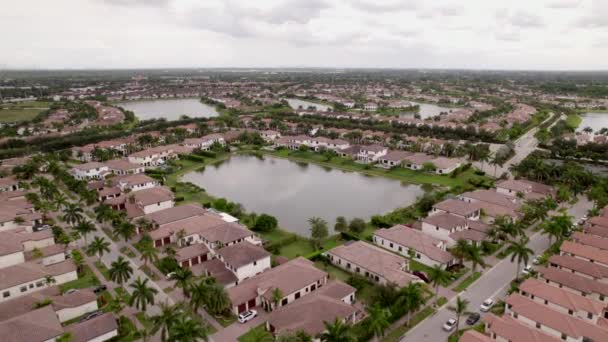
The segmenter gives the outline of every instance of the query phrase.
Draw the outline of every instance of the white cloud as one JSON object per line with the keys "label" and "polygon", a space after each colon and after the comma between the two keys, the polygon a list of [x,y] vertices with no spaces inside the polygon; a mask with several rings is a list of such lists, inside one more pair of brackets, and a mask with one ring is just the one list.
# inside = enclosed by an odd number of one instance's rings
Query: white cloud
{"label": "white cloud", "polygon": [[[94,68],[135,67],[270,67],[275,66],[445,68],[490,68],[551,69],[606,68],[603,59],[605,33],[608,26],[608,1],[600,0],[512,0],[507,3],[482,0],[459,1],[455,0],[267,0],[58,0],[49,1],[22,0],[10,2],[0,14],[0,31],[5,32],[0,47],[0,64],[11,67]],[[562,46],[546,42],[566,42]]]}

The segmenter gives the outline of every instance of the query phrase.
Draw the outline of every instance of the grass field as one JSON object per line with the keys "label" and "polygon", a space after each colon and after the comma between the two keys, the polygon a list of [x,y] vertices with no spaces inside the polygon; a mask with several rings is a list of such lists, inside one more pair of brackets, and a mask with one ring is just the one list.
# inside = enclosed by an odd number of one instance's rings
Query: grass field
{"label": "grass field", "polygon": [[31,101],[32,102],[27,102],[12,104],[0,104],[0,122],[14,122],[27,121],[32,119],[41,112],[47,109],[51,105],[47,102],[43,102]]}
{"label": "grass field", "polygon": [[579,126],[582,121],[582,119],[580,115],[574,114],[572,114],[567,116],[566,121],[567,126],[573,129],[575,129]]}
{"label": "grass field", "polygon": [[84,265],[78,279],[62,284],[60,286],[61,291],[64,292],[70,289],[76,289],[91,288],[96,286],[100,284],[99,280],[97,278],[92,271],[87,265]]}

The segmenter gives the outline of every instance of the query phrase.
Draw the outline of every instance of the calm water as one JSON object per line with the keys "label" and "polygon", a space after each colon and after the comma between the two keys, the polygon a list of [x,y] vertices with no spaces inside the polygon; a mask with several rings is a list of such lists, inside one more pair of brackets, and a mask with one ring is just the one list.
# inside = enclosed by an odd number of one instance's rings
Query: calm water
{"label": "calm water", "polygon": [[583,131],[587,127],[591,127],[594,132],[599,132],[603,128],[608,128],[608,113],[599,113],[592,112],[581,115],[582,121],[580,125],[578,126],[577,131]]}
{"label": "calm water", "polygon": [[309,106],[315,107],[319,111],[328,111],[328,109],[333,108],[330,106],[316,103],[302,100],[298,99],[285,99],[293,109],[299,109],[301,105],[302,110],[303,109],[308,109]]}
{"label": "calm water", "polygon": [[[420,108],[419,113],[422,120],[427,118],[436,116],[443,112],[448,112],[456,110],[459,108],[452,108],[444,107],[433,104],[414,102],[412,101],[413,104],[417,104]],[[402,117],[413,117],[415,114],[403,114]]]}
{"label": "calm water", "polygon": [[134,112],[137,117],[142,120],[155,119],[164,118],[169,121],[179,119],[182,115],[186,115],[190,117],[213,117],[219,115],[214,107],[208,105],[203,103],[198,99],[160,99],[158,100],[153,100],[133,101],[117,103],[117,105]]}
{"label": "calm water", "polygon": [[234,156],[227,161],[216,166],[209,166],[202,172],[190,172],[181,179],[186,182],[191,182],[205,189],[212,195],[240,203],[249,211],[260,213],[267,213],[276,217],[281,227],[304,236],[309,236],[309,226],[307,221],[310,217],[317,216],[327,220],[332,234],[336,216],[344,216],[348,219],[356,217],[367,219],[376,214],[381,214],[396,208],[412,205],[417,197],[423,194],[421,187],[416,185],[403,185],[398,181],[375,177],[369,177],[356,173],[349,173],[312,164],[300,164],[284,159],[269,157],[262,159],[251,156]]}

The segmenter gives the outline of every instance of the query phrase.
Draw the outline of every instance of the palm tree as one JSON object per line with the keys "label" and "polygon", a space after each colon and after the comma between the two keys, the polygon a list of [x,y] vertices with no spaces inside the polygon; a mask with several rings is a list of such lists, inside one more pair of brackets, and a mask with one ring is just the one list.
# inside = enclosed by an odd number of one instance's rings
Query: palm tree
{"label": "palm tree", "polygon": [[154,262],[158,260],[158,251],[153,245],[150,241],[149,243],[145,243],[141,246],[139,250],[141,254],[140,258],[144,263],[143,267],[147,267],[147,263],[150,262]]}
{"label": "palm tree", "polygon": [[115,214],[115,213],[109,205],[102,203],[94,209],[94,211],[96,215],[96,220],[101,223],[105,222],[110,221],[114,218]]}
{"label": "palm tree", "polygon": [[191,319],[185,315],[181,315],[175,323],[171,327],[169,331],[169,341],[182,342],[197,342],[201,340],[208,341],[208,337],[209,331],[207,327],[197,320]]}
{"label": "palm tree", "polygon": [[144,313],[142,318],[140,317],[141,321],[142,329],[137,330],[135,333],[135,337],[141,338],[140,339],[144,342],[146,342],[155,334],[152,319]]}
{"label": "palm tree", "polygon": [[80,274],[82,270],[82,266],[84,265],[84,259],[80,251],[81,250],[75,249],[71,251],[72,259],[77,268],[77,273]]}
{"label": "palm tree", "polygon": [[480,247],[476,244],[469,244],[469,245],[465,252],[464,258],[472,264],[472,272],[475,273],[477,266],[481,266],[483,268],[487,267],[486,266],[483,256],[481,255],[481,251]]}
{"label": "palm tree", "polygon": [[325,328],[326,331],[322,334],[321,340],[327,342],[352,342],[356,341],[355,337],[351,333],[349,330],[349,326],[343,322],[340,318],[336,317],[333,323],[328,322],[324,322]]}
{"label": "palm tree", "polygon": [[133,270],[129,262],[125,260],[123,256],[119,256],[117,260],[111,263],[111,266],[109,270],[109,275],[111,280],[122,286],[122,284],[126,283],[130,278],[133,272]]}
{"label": "palm tree", "polygon": [[517,259],[516,279],[518,279],[520,271],[520,267],[521,263],[528,264],[530,256],[534,254],[534,251],[527,246],[529,239],[525,237],[521,237],[519,241],[510,241],[508,246],[506,250],[507,254],[511,256],[511,262],[515,262],[513,261]]}
{"label": "palm tree", "polygon": [[92,233],[90,232],[96,231],[96,227],[90,222],[88,221],[80,221],[74,228],[74,230],[80,234],[84,239],[85,244],[87,244],[87,234]]}
{"label": "palm tree", "polygon": [[108,254],[110,251],[110,243],[107,241],[102,237],[95,237],[93,241],[88,245],[87,249],[87,253],[90,255],[95,255],[95,253],[98,257],[98,261],[101,261],[101,257],[107,252]]}
{"label": "palm tree", "polygon": [[62,219],[69,224],[73,226],[77,223],[81,221],[83,218],[83,210],[81,207],[74,203],[68,203],[64,209],[63,212],[64,213]]}
{"label": "palm tree", "polygon": [[207,306],[208,312],[214,315],[219,315],[227,311],[230,307],[231,303],[230,299],[228,295],[223,287],[217,284],[213,284],[208,287],[206,307]]}
{"label": "palm tree", "polygon": [[551,221],[547,221],[543,222],[542,227],[542,233],[543,235],[547,235],[549,239],[549,248],[553,243],[553,237],[557,241],[563,236],[562,227],[554,222],[553,220],[549,220]]}
{"label": "palm tree", "polygon": [[431,283],[435,289],[435,299],[437,300],[439,286],[447,283],[450,278],[450,274],[439,265],[435,265],[428,271],[428,277]]}
{"label": "palm tree", "polygon": [[278,288],[274,288],[271,295],[272,295],[272,301],[275,305],[274,309],[275,308],[276,310],[279,306],[279,302],[280,303],[284,296],[284,295],[280,289]]}
{"label": "palm tree", "polygon": [[455,257],[459,259],[459,263],[462,264],[464,260],[469,248],[470,248],[470,245],[468,241],[464,239],[458,239],[456,243],[450,250],[450,251],[454,256]]}
{"label": "palm tree", "polygon": [[469,301],[465,299],[461,299],[459,295],[454,306],[449,306],[448,309],[456,314],[456,325],[458,331],[460,317],[469,313],[467,310],[468,308]]}
{"label": "palm tree", "polygon": [[167,339],[171,328],[178,320],[183,314],[182,309],[183,304],[179,303],[173,306],[171,306],[166,303],[159,303],[160,313],[157,315],[152,317],[153,328],[152,333],[155,334],[160,330],[161,341],[165,342]]}
{"label": "palm tree", "polygon": [[209,283],[208,285],[204,279],[199,282],[190,285],[190,290],[191,296],[190,301],[190,305],[193,311],[196,312],[204,305],[209,301],[208,297]]}
{"label": "palm tree", "polygon": [[61,209],[61,208],[66,206],[68,203],[67,198],[64,193],[60,192],[57,192],[54,196],[54,200],[57,210]]}
{"label": "palm tree", "polygon": [[384,333],[386,329],[390,326],[389,319],[390,313],[388,309],[382,308],[377,304],[368,309],[369,317],[368,328],[374,335],[375,340],[377,340],[381,337],[384,337]]}
{"label": "palm tree", "polygon": [[419,309],[424,303],[424,299],[421,288],[418,284],[411,282],[405,287],[400,290],[398,294],[397,301],[397,307],[402,307],[407,313],[407,324],[409,327],[410,320],[412,313]]}
{"label": "palm tree", "polygon": [[155,301],[154,297],[158,292],[155,288],[149,287],[147,284],[149,280],[147,278],[142,281],[139,277],[130,286],[133,290],[129,303],[130,306],[134,306],[142,311],[146,311],[148,303],[153,305]]}
{"label": "palm tree", "polygon": [[298,331],[294,333],[292,332],[288,332],[280,335],[276,337],[276,342],[312,342],[312,337],[310,336],[305,332],[301,330]]}
{"label": "palm tree", "polygon": [[56,283],[57,282],[55,278],[54,277],[50,275],[46,275],[44,281],[47,286],[50,286]]}
{"label": "palm tree", "polygon": [[274,340],[273,336],[267,331],[265,329],[261,329],[256,327],[252,327],[247,334],[247,341],[250,342],[273,342]]}
{"label": "palm tree", "polygon": [[114,233],[120,237],[126,242],[134,236],[136,232],[135,227],[134,225],[128,222],[122,221],[118,223],[118,224],[114,229]]}
{"label": "palm tree", "polygon": [[171,279],[176,280],[176,286],[182,288],[184,296],[189,299],[190,295],[190,291],[193,278],[193,273],[189,268],[181,267],[172,273]]}
{"label": "palm tree", "polygon": [[147,232],[148,232],[153,229],[153,225],[151,221],[147,219],[142,217],[143,218],[138,219],[136,223],[140,233]]}

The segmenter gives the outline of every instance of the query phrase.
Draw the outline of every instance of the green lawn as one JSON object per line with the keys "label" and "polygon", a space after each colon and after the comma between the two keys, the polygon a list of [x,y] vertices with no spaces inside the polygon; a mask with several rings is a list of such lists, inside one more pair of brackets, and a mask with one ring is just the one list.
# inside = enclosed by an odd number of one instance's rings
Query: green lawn
{"label": "green lawn", "polygon": [[565,121],[567,126],[571,128],[571,129],[575,129],[578,128],[578,127],[582,121],[582,117],[580,115],[576,114],[570,114],[572,115],[568,115]]}
{"label": "green lawn", "polygon": [[346,283],[351,276],[351,274],[337,267],[322,261],[318,261],[316,262],[315,263],[315,267],[324,271],[328,273],[331,279],[336,279]]}
{"label": "green lawn", "polygon": [[105,280],[109,281],[110,279],[109,271],[108,269],[103,262],[97,261],[94,264],[98,271],[102,274],[105,279]]}
{"label": "green lawn", "polygon": [[136,256],[136,255],[129,247],[125,246],[124,246],[120,248],[120,252],[126,255],[130,258],[135,258]]}
{"label": "green lawn", "polygon": [[409,325],[404,325],[399,327],[386,336],[380,341],[384,342],[396,342],[400,340],[401,336],[408,332],[410,329],[434,313],[436,312],[430,305],[412,317]]}
{"label": "green lawn", "polygon": [[11,122],[28,121],[34,118],[41,112],[49,108],[49,102],[42,102],[32,101],[30,102],[26,102],[14,104],[0,104],[0,122]]}
{"label": "green lawn", "polygon": [[96,286],[100,284],[99,280],[97,278],[93,273],[91,269],[86,265],[84,265],[78,279],[60,285],[61,292],[64,292],[70,289],[76,289],[91,288]]}
{"label": "green lawn", "polygon": [[464,291],[478,279],[481,277],[481,272],[475,272],[462,281],[458,286],[454,287],[453,291],[458,292]]}

